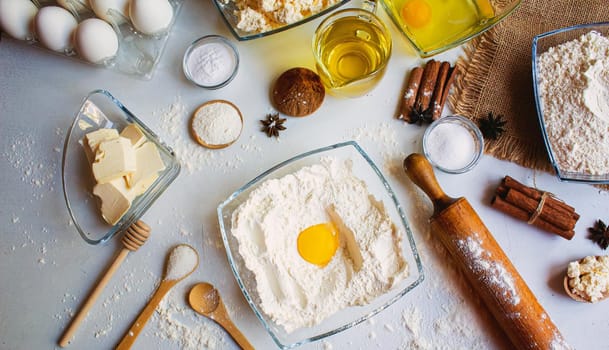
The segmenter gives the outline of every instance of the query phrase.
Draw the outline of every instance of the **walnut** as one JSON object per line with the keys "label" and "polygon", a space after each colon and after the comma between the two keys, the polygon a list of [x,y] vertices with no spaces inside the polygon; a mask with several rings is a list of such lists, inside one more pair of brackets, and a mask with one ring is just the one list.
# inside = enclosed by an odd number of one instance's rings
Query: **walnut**
{"label": "walnut", "polygon": [[279,76],[274,85],[272,93],[272,100],[275,108],[283,114],[291,116],[306,116],[316,111],[321,105],[325,96],[325,90],[320,78],[315,72],[305,68],[293,68],[286,71]]}

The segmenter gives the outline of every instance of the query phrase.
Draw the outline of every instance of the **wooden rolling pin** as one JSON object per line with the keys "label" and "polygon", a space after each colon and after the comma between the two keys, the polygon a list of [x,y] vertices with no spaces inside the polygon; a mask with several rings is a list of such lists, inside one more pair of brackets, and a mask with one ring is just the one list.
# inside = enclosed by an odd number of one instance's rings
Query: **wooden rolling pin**
{"label": "wooden rolling pin", "polygon": [[468,280],[484,302],[513,344],[518,349],[571,349],[559,331],[489,231],[466,199],[462,197],[457,199],[447,196],[439,186],[429,162],[420,154],[412,154],[404,160],[404,168],[409,178],[429,196],[434,206],[434,213],[430,220],[432,234],[439,238]]}

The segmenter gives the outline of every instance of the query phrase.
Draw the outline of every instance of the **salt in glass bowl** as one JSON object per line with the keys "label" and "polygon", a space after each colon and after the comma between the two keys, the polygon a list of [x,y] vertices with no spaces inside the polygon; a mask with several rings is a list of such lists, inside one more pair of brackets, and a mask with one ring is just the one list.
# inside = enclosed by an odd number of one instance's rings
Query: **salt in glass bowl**
{"label": "salt in glass bowl", "polygon": [[[484,141],[482,133],[476,125],[469,119],[461,116],[456,115],[454,116],[448,116],[435,120],[425,131],[423,138],[423,152],[428,161],[436,168],[446,173],[457,174],[466,172],[472,169],[478,162],[483,154],[484,146]],[[438,159],[434,158],[434,155],[430,148],[431,137],[434,137],[434,131],[438,126],[447,124],[455,124],[464,128],[472,138],[474,144],[474,148],[469,156],[470,160],[463,167],[450,168],[439,163]]]}
{"label": "salt in glass bowl", "polygon": [[[162,142],[155,133],[136,117],[119,101],[106,90],[95,90],[86,96],[71,125],[68,130],[63,150],[62,167],[62,183],[65,201],[71,218],[74,225],[81,236],[87,243],[95,245],[105,243],[118,233],[124,231],[132,224],[139,219],[154,202],[168,187],[179,174],[180,166],[172,149]],[[91,193],[95,182],[82,142],[85,135],[90,132],[102,128],[113,128],[119,131],[129,124],[136,124],[146,136],[147,140],[155,144],[165,165],[165,169],[158,174],[158,179],[141,195],[135,198],[130,208],[115,225],[110,225],[103,220],[97,198]]]}
{"label": "salt in glass bowl", "polygon": [[[224,87],[233,80],[237,73],[239,66],[239,54],[236,46],[227,39],[219,35],[207,35],[195,40],[187,49],[183,57],[183,71],[188,80],[200,87],[208,89],[218,89]],[[219,44],[225,47],[230,53],[232,57],[231,67],[229,67],[230,73],[226,75],[226,79],[223,80],[216,83],[207,84],[201,81],[197,78],[196,73],[191,71],[188,63],[194,53],[195,55],[197,49],[209,44]]]}
{"label": "salt in glass bowl", "polygon": [[[420,284],[424,278],[423,269],[410,227],[402,208],[388,182],[375,164],[356,142],[349,141],[306,152],[285,161],[264,172],[233,193],[218,207],[217,212],[222,237],[231,269],[244,296],[256,315],[277,345],[283,350],[322,339],[338,333],[365,321],[374,315],[388,307]],[[339,311],[313,327],[302,328],[288,333],[261,309],[261,300],[257,292],[255,275],[245,266],[244,260],[239,251],[239,243],[231,232],[231,223],[232,215],[243,202],[247,200],[250,193],[266,180],[278,178],[294,172],[303,167],[319,163],[320,159],[328,157],[352,161],[354,175],[365,182],[371,194],[385,205],[388,214],[392,221],[404,235],[402,239],[402,252],[408,264],[409,276],[386,293],[380,296],[367,305],[349,307]]]}
{"label": "salt in glass bowl", "polygon": [[458,46],[483,33],[500,22],[518,8],[522,0],[489,0],[494,11],[494,15],[475,26],[461,32],[455,33],[450,37],[441,42],[426,46],[418,42],[404,22],[400,14],[401,10],[400,1],[392,0],[381,0],[382,5],[395,26],[403,35],[416,51],[423,58],[432,56]]}
{"label": "salt in glass bowl", "polygon": [[609,37],[609,22],[583,24],[559,29],[540,34],[534,37],[532,44],[532,72],[534,95],[538,119],[542,133],[543,138],[551,164],[554,169],[557,176],[561,181],[568,182],[598,184],[605,184],[609,183],[609,174],[598,175],[594,175],[578,172],[572,172],[561,170],[556,159],[556,156],[547,133],[544,115],[544,106],[541,99],[539,86],[540,80],[538,65],[540,56],[550,48],[572,40],[574,40],[591,31],[595,31],[601,33],[604,37]]}

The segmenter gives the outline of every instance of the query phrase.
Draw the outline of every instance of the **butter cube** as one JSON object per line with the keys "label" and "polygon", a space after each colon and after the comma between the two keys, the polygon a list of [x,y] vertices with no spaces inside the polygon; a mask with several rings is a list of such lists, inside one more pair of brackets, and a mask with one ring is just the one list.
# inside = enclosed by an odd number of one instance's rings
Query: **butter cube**
{"label": "butter cube", "polygon": [[139,188],[135,191],[143,193],[156,179],[156,176],[151,182],[151,178],[156,175],[157,177],[159,172],[165,169],[165,165],[155,144],[151,142],[145,142],[143,145],[135,150],[137,168],[135,172],[126,176],[127,183],[130,188]]}
{"label": "butter cube", "polygon": [[121,131],[120,136],[124,137],[130,140],[134,148],[138,148],[147,141],[146,137],[139,127],[135,124],[130,124]]}
{"label": "butter cube", "polygon": [[92,132],[87,133],[84,138],[84,143],[85,153],[89,162],[93,162],[95,158],[95,154],[97,150],[100,143],[104,141],[115,139],[119,137],[117,130],[113,129],[106,128],[102,128]]}
{"label": "butter cube", "polygon": [[111,225],[115,225],[129,209],[132,201],[134,197],[133,192],[129,190],[123,177],[120,177],[105,183],[96,184],[93,189],[93,194],[101,199],[101,211],[103,219]]}
{"label": "butter cube", "polygon": [[93,174],[98,184],[102,184],[118,178],[136,172],[136,156],[130,140],[119,136],[118,138],[110,140],[102,141],[99,145],[95,154],[95,160],[92,165]]}

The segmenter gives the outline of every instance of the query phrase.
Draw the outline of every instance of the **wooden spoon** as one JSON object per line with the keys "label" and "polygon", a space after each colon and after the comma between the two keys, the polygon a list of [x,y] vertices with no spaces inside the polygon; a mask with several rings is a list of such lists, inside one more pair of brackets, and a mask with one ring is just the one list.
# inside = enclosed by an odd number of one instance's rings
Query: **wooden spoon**
{"label": "wooden spoon", "polygon": [[60,347],[66,347],[69,343],[80,324],[84,319],[95,302],[110,280],[127,256],[129,252],[138,250],[146,241],[150,234],[150,227],[143,222],[138,220],[128,228],[122,238],[122,243],[124,247],[117,255],[102,277],[98,282],[96,286],[91,292],[89,296],[64,333],[58,343]]}
{"label": "wooden spoon", "polygon": [[[582,295],[578,293],[575,291],[573,291],[569,285],[569,277],[565,275],[563,284],[566,294],[574,300],[580,302],[593,303],[604,300],[609,298],[609,291],[604,292],[602,297],[595,301],[592,301],[590,296],[588,295]],[[597,255],[596,259],[600,258]]]}
{"label": "wooden spoon", "polygon": [[190,305],[196,312],[213,320],[219,324],[228,332],[241,348],[247,350],[254,349],[244,335],[242,334],[231,320],[217,289],[211,284],[203,282],[195,285],[189,293],[188,300]]}
{"label": "wooden spoon", "polygon": [[[133,323],[130,329],[128,330],[119,344],[116,348],[116,350],[123,350],[130,349],[133,344],[151,316],[152,316],[156,308],[166,294],[179,282],[187,277],[195,271],[199,263],[199,257],[196,249],[186,244],[182,244],[173,248],[167,256],[164,275],[163,279],[152,297],[146,306],[141,312],[137,319]],[[196,262],[191,270],[174,279],[169,279],[167,278],[170,272],[172,254],[176,252],[179,247],[189,247],[196,255]]]}

